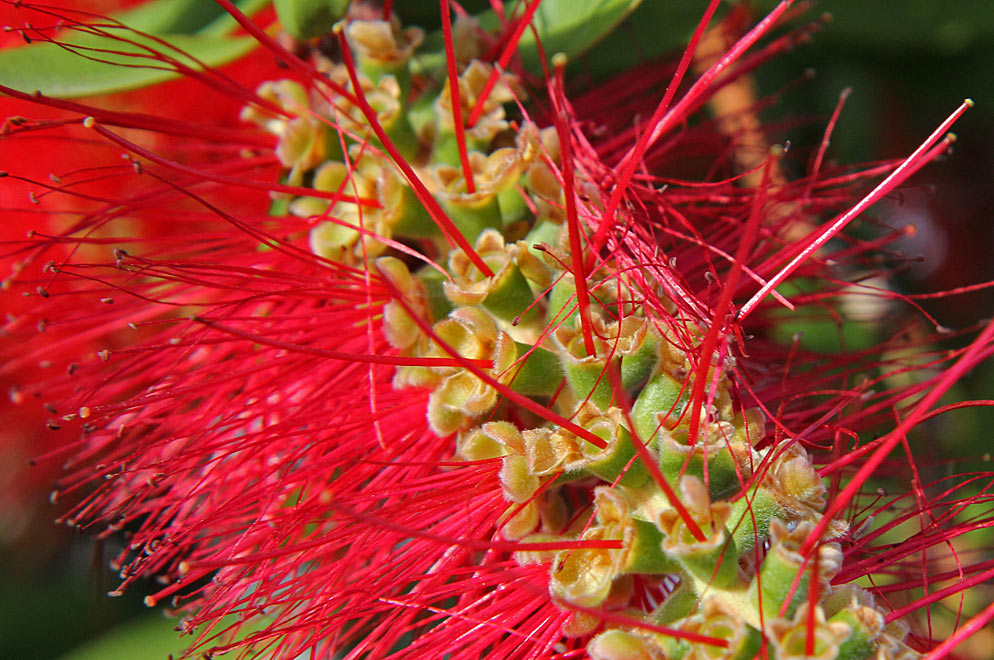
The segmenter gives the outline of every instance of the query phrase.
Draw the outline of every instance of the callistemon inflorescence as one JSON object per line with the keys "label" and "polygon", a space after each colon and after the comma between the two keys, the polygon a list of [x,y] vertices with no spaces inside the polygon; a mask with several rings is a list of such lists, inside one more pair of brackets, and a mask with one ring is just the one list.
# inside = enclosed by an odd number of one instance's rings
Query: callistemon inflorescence
{"label": "callistemon inflorescence", "polygon": [[[250,105],[242,115],[279,137],[277,151],[288,181],[340,196],[332,200],[298,196],[284,201],[290,213],[318,219],[308,241],[314,253],[329,260],[374,268],[394,296],[382,309],[382,334],[399,355],[420,359],[455,357],[458,364],[397,366],[392,381],[394,389],[430,389],[424,410],[432,434],[450,440],[456,460],[498,463],[503,500],[495,534],[522,547],[511,555],[517,564],[542,566],[552,601],[568,614],[559,631],[564,637],[589,639],[585,649],[596,660],[754,657],[885,660],[920,656],[903,642],[908,628],[899,621],[885,626],[886,611],[860,586],[830,584],[844,561],[838,540],[849,532],[846,523],[825,518],[825,488],[802,444],[769,444],[765,414],[742,403],[731,355],[700,356],[711,326],[662,296],[651,306],[638,293],[656,278],[627,273],[611,254],[585,265],[592,240],[578,229],[576,202],[568,203],[563,177],[570,176],[589,212],[603,212],[608,202],[587,172],[563,172],[562,132],[527,121],[507,122],[504,104],[522,99],[516,78],[476,59],[458,63],[458,80],[410,105],[408,64],[422,32],[401,30],[396,20],[354,20],[336,27],[359,66],[316,57],[317,67],[340,85],[341,93],[326,94],[287,79],[263,83],[258,94],[276,101],[289,117],[277,118]],[[451,222],[439,228],[382,145],[386,135]],[[466,122],[478,104],[482,111],[471,126]],[[472,44],[455,44],[455,51],[473,51]],[[619,614],[605,623],[602,611]]]}
{"label": "callistemon inflorescence", "polygon": [[[166,583],[147,602],[173,601],[198,649],[269,658],[584,657],[604,660],[797,658],[890,660],[921,657],[934,636],[905,622],[903,616],[958,591],[934,586],[924,567],[930,552],[948,548],[962,572],[942,569],[935,581],[964,577],[951,540],[994,521],[987,512],[955,517],[979,501],[969,480],[927,503],[916,472],[912,495],[881,504],[860,491],[876,468],[916,425],[963,372],[991,353],[992,324],[966,347],[931,356],[919,381],[907,381],[909,341],[900,336],[842,360],[772,341],[789,294],[843,315],[838,283],[881,264],[861,242],[830,243],[855,216],[949,146],[945,131],[968,106],[964,104],[909,159],[860,170],[822,170],[827,137],[807,176],[790,182],[781,169],[785,149],[766,144],[749,104],[726,104],[752,67],[806,38],[817,26],[805,26],[756,46],[789,8],[786,2],[718,56],[694,56],[718,3],[713,1],[679,64],[642,67],[568,100],[561,54],[538,83],[510,57],[541,2],[533,0],[494,36],[464,14],[451,23],[443,1],[444,63],[432,71],[417,50],[432,37],[366,5],[356,6],[326,37],[295,42],[295,55],[231,7],[243,27],[293,70],[254,77],[250,88],[188,68],[238,102],[241,124],[219,130],[50,100],[51,105],[88,115],[76,124],[132,154],[123,169],[150,188],[119,198],[79,197],[98,204],[66,231],[30,239],[13,285],[40,297],[38,329],[63,333],[12,358],[19,365],[45,351],[60,357],[87,341],[103,342],[93,359],[19,396],[50,390],[64,398],[84,433],[56,496],[70,497],[101,481],[63,520],[127,533],[128,547],[114,560],[125,585],[150,574]],[[163,157],[116,128],[145,128],[217,145]],[[908,544],[871,544],[910,520],[922,523]],[[96,293],[102,313],[80,312],[76,301]],[[894,517],[877,527],[857,506]],[[146,223],[133,237],[117,238],[136,217]],[[895,422],[897,427],[862,443],[859,435]],[[979,562],[970,579],[979,583],[993,572]],[[887,597],[924,587],[920,601]],[[53,259],[31,279],[31,266],[52,252]],[[113,258],[84,261],[109,244]],[[895,578],[882,588],[864,576]],[[698,119],[706,103],[718,120]],[[876,175],[884,180],[856,203]],[[46,127],[21,121],[14,132]]]}

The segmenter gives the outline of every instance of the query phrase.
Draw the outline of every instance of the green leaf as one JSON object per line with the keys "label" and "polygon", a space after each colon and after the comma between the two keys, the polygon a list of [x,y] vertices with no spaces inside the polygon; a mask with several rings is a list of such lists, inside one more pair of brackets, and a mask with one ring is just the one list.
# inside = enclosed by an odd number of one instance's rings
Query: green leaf
{"label": "green leaf", "polygon": [[[238,23],[217,3],[205,0],[157,0],[111,16],[128,28],[101,27],[112,36],[107,37],[66,30],[58,38],[72,45],[64,48],[51,43],[37,43],[0,52],[0,82],[15,89],[66,98],[104,94],[156,84],[173,78],[179,75],[166,64],[152,57],[152,52],[162,52],[188,66],[199,68],[192,57],[208,66],[221,66],[247,53],[258,44],[249,37],[225,37]],[[253,14],[267,5],[270,0],[240,0],[237,5],[245,14]],[[150,38],[135,34],[132,30],[157,35],[191,57],[185,57]],[[104,54],[100,49],[117,52]]]}
{"label": "green leaf", "polygon": [[[160,614],[146,616],[121,624],[94,640],[79,646],[58,660],[164,660],[181,657],[188,647],[196,640],[195,636],[180,636],[176,629],[178,621]],[[238,630],[234,638],[222,640],[228,642],[247,639],[265,627],[269,621],[265,618],[257,617],[247,620],[240,620],[233,615],[220,619],[216,630],[230,630],[237,625]],[[271,655],[261,656],[271,660]]]}
{"label": "green leaf", "polygon": [[[561,52],[572,58],[584,53],[596,44],[615,28],[624,18],[641,4],[641,0],[544,0],[538,7],[533,22],[547,56]],[[525,67],[534,71],[541,71],[541,63],[534,33],[527,29],[523,34],[518,49]]]}
{"label": "green leaf", "polygon": [[[220,4],[209,0],[154,0],[128,10],[112,13],[112,18],[136,30],[156,34],[209,34],[213,36],[219,36],[233,29],[238,24],[224,9]],[[252,15],[269,4],[269,0],[241,0],[234,3],[245,15]]]}
{"label": "green leaf", "polygon": [[[849,0],[825,0],[818,3],[818,10],[829,13],[833,18],[827,29],[815,39],[816,48],[826,48],[835,53],[842,47],[850,51],[857,49],[864,54],[907,54],[938,53],[946,55],[961,53],[972,47],[990,44],[994,34],[994,4],[987,0],[959,0],[954,3],[935,2],[935,0],[902,0],[898,2],[868,2],[854,3]],[[758,11],[767,11],[776,4],[776,0],[759,0],[755,3]]]}
{"label": "green leaf", "polygon": [[571,68],[597,79],[605,78],[672,51],[683,50],[702,16],[703,4],[698,0],[656,0],[641,4],[620,24],[584,55],[580,61],[574,62]]}
{"label": "green leaf", "polygon": [[[238,26],[237,22],[229,13],[225,12],[223,14],[197,32],[197,34],[207,36],[221,36],[227,34]],[[242,0],[235,3],[243,14],[247,16],[251,16],[269,5],[272,0]]]}
{"label": "green leaf", "polygon": [[[642,0],[544,0],[539,6],[532,21],[547,56],[561,52],[572,58],[583,54],[599,42],[639,6]],[[444,62],[444,43],[441,32],[437,31],[428,36],[417,60],[427,69],[440,68]],[[538,73],[543,71],[534,32],[525,29],[517,49],[526,70]],[[495,31],[501,28],[497,16],[491,9],[476,16],[483,28],[489,31]],[[505,4],[509,12],[518,3],[509,2]]]}
{"label": "green leaf", "polygon": [[349,0],[274,0],[275,9],[282,25],[294,38],[303,40],[318,37],[330,32],[333,25],[344,16],[348,8]]}
{"label": "green leaf", "polygon": [[[0,52],[0,80],[6,86],[29,93],[37,91],[49,96],[68,98],[104,94],[156,84],[180,75],[167,65],[151,56],[151,52],[163,52],[188,66],[200,68],[194,61],[149,38],[118,30],[120,38],[128,41],[89,35],[75,39],[71,50],[49,43],[39,43]],[[166,35],[164,40],[208,66],[218,66],[231,61],[249,52],[258,43],[250,37],[219,37],[195,35]],[[117,51],[113,53],[95,52],[95,48]]]}
{"label": "green leaf", "polygon": [[181,639],[175,629],[176,622],[159,615],[143,617],[136,622],[121,625],[98,638],[61,657],[60,660],[130,660],[140,658],[144,660],[165,660],[169,657],[180,657],[192,638]]}
{"label": "green leaf", "polygon": [[167,34],[192,34],[226,13],[218,3],[201,0],[157,0],[142,4],[132,9],[114,13],[111,17],[134,29],[150,33]]}

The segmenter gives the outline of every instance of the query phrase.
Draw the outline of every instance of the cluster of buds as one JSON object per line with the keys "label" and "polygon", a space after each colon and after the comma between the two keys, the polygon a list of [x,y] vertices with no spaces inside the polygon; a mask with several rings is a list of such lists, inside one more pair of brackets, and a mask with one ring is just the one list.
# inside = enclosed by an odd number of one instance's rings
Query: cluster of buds
{"label": "cluster of buds", "polygon": [[[264,83],[258,94],[280,106],[286,117],[249,107],[243,115],[279,137],[277,152],[289,182],[334,195],[331,199],[305,196],[285,200],[289,212],[312,220],[310,247],[324,259],[375,267],[394,294],[382,309],[382,332],[399,354],[424,363],[396,367],[393,386],[430,389],[425,415],[438,438],[452,438],[452,453],[462,461],[500,462],[499,477],[507,505],[497,528],[502,538],[534,547],[576,541],[576,547],[554,551],[522,550],[512,554],[520,565],[547,564],[549,595],[570,614],[561,635],[587,638],[587,652],[597,660],[752,658],[765,648],[771,657],[855,660],[919,657],[904,643],[905,629],[884,625],[884,612],[859,586],[832,587],[843,558],[836,539],[846,532],[845,523],[823,520],[826,492],[802,445],[769,443],[763,412],[742,407],[728,359],[695,369],[693,360],[710,329],[677,310],[642,306],[609,258],[577,290],[575,253],[556,131],[507,120],[504,106],[520,95],[513,78],[476,59],[463,60],[457,83],[444,85],[436,98],[412,89],[409,62],[422,34],[387,21],[356,19],[344,26],[360,74],[316,54],[319,66],[341,92],[329,94],[286,80]],[[463,240],[442,233],[379,140],[385,134],[412,167]],[[589,191],[587,203],[602,209],[606,202]],[[578,175],[577,186],[592,192],[595,188]],[[461,43],[456,52],[473,52],[473,43]],[[800,552],[817,532],[813,552]],[[479,104],[476,123],[464,125]],[[617,615],[605,624],[602,613]]]}

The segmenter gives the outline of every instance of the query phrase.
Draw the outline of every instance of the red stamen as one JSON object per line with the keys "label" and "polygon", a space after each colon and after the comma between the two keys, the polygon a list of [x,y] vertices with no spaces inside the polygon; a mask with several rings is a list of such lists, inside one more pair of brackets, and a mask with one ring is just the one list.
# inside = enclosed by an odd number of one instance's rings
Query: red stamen
{"label": "red stamen", "polygon": [[[272,339],[265,336],[245,331],[201,317],[193,317],[194,321],[225,333],[264,345],[304,354],[331,359],[353,362],[402,366],[449,367],[458,367],[463,365],[462,361],[448,358],[413,357],[382,355],[366,355],[333,351]],[[493,363],[489,360],[472,360],[464,359],[482,368],[491,368]]]}
{"label": "red stamen", "polygon": [[582,255],[583,251],[577,214],[574,186],[574,163],[572,151],[572,137],[568,127],[568,120],[566,113],[563,80],[565,65],[565,57],[553,56],[554,78],[550,83],[550,93],[554,106],[554,120],[559,141],[563,167],[563,181],[570,245],[572,256],[572,269],[574,277],[585,350],[588,356],[596,357],[590,314],[590,303]]}
{"label": "red stamen", "polygon": [[391,19],[392,14],[393,0],[384,0],[381,14],[382,20],[387,21]]}
{"label": "red stamen", "polygon": [[[967,98],[924,142],[887,177],[859,202],[836,219],[827,229],[819,230],[807,246],[760,289],[741,309],[738,316],[739,320],[744,319],[763,299],[773,289],[778,286],[806,260],[861,213],[906,180],[915,171],[930,160],[926,154],[974,102]],[[933,153],[933,157],[945,149],[943,148]],[[947,136],[946,141],[952,141]]]}
{"label": "red stamen", "polygon": [[229,0],[214,0],[219,4],[238,22],[240,26],[261,44],[270,50],[291,68],[304,75],[306,79],[316,81],[326,86],[335,93],[344,97],[350,102],[354,103],[358,100],[355,95],[316,70],[311,64],[294,55],[280,44],[263,29],[257,25]]}
{"label": "red stamen", "polygon": [[607,443],[598,436],[527,397],[513,390],[499,382],[468,359],[461,356],[449,345],[436,334],[431,326],[423,319],[417,313],[389,281],[384,282],[391,289],[395,299],[422,330],[440,347],[447,352],[465,368],[478,378],[501,393],[504,397],[551,422],[573,433],[601,449],[607,448]]}
{"label": "red stamen", "polygon": [[941,660],[946,657],[961,643],[978,632],[984,629],[991,620],[994,620],[994,601],[983,610],[958,629],[955,633],[930,652],[923,660]]}
{"label": "red stamen", "polygon": [[[726,316],[731,309],[731,303],[748,254],[755,242],[761,217],[765,206],[772,167],[778,156],[772,154],[765,163],[761,186],[756,193],[743,235],[738,244],[733,262],[725,278],[720,298],[715,306],[708,331],[700,346],[698,361],[691,398],[690,421],[688,432],[688,444],[692,446],[696,444],[700,428],[700,415],[698,411],[703,410],[705,388],[713,354],[720,336],[725,330]],[[719,364],[714,367],[719,370],[723,367]]]}
{"label": "red stamen", "polygon": [[507,66],[516,49],[524,31],[530,23],[541,0],[532,0],[523,15],[517,19],[514,30],[506,43],[500,56],[489,76],[466,122],[469,127],[474,126],[482,114],[485,103],[500,77],[501,73]]}
{"label": "red stamen", "polygon": [[458,148],[461,165],[466,185],[466,192],[472,195],[475,191],[474,179],[466,145],[465,130],[462,113],[462,106],[457,65],[453,42],[449,3],[448,0],[441,0],[442,26],[448,73],[449,90],[452,109],[454,130]]}
{"label": "red stamen", "polygon": [[186,166],[158,155],[131,142],[112,132],[95,122],[84,122],[84,125],[139,156],[175,171],[224,184],[248,188],[302,195],[338,201],[345,201],[372,208],[382,208],[377,200],[342,195],[340,191],[325,191],[271,182],[265,182],[226,176]]}
{"label": "red stamen", "polygon": [[810,174],[811,178],[811,183],[809,186],[805,197],[809,196],[812,188],[815,183],[829,145],[831,136],[834,130],[846,101],[853,90],[847,86],[840,94],[839,99],[826,127],[825,132],[812,165]]}
{"label": "red stamen", "polygon": [[732,47],[729,52],[704,73],[691,87],[680,101],[668,112],[669,103],[675,94],[678,86],[690,64],[699,42],[719,3],[712,0],[704,16],[700,22],[681,60],[673,79],[648,124],[652,129],[644,132],[637,143],[624,157],[622,170],[606,208],[603,224],[599,227],[592,242],[592,252],[588,259],[602,246],[615,222],[615,213],[637,167],[647,150],[662,134],[680,121],[714,80],[773,26],[783,12],[792,4],[794,0],[784,0],[767,16]]}
{"label": "red stamen", "polygon": [[923,598],[918,599],[911,603],[888,614],[885,619],[888,624],[912,612],[953,595],[964,593],[973,586],[987,581],[994,577],[994,569],[991,569],[950,585]]}
{"label": "red stamen", "polygon": [[25,101],[36,101],[52,107],[77,112],[85,116],[92,116],[102,123],[119,127],[152,130],[163,134],[202,139],[212,141],[222,141],[256,147],[272,147],[273,141],[271,136],[263,135],[258,132],[241,129],[200,125],[189,121],[179,121],[168,118],[129,112],[117,112],[79,103],[38,94],[29,94],[0,84],[0,92],[7,96]]}
{"label": "red stamen", "polygon": [[[492,277],[494,273],[449,218],[402,155],[397,150],[378,120],[377,113],[369,104],[361,92],[356,98],[357,104],[379,140],[394,162],[404,175],[421,203],[450,241],[460,247],[479,270],[487,277]],[[361,90],[352,54],[343,30],[337,30],[344,61],[354,88]]]}
{"label": "red stamen", "polygon": [[852,499],[865,482],[912,427],[919,423],[921,419],[948,389],[952,387],[963,374],[974,366],[981,353],[987,349],[987,345],[994,337],[994,321],[991,321],[951,368],[947,370],[932,389],[928,391],[907,417],[896,428],[881,439],[880,445],[861,467],[847,486],[828,505],[821,519],[806,542],[801,547],[801,553],[807,555],[818,542],[825,530],[835,517]]}

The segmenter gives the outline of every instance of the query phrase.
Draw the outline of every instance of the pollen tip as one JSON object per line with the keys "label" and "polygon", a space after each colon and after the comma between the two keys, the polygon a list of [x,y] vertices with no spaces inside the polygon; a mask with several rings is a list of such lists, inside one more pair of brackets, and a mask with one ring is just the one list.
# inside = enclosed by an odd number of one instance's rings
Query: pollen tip
{"label": "pollen tip", "polygon": [[156,599],[152,596],[146,596],[143,600],[144,604],[148,607],[155,607],[157,603]]}
{"label": "pollen tip", "polygon": [[88,116],[83,119],[82,124],[85,128],[92,128],[95,126],[96,122],[95,118],[92,116]]}
{"label": "pollen tip", "polygon": [[85,419],[89,418],[92,413],[91,409],[87,406],[83,406],[79,408],[78,413],[80,418]]}
{"label": "pollen tip", "polygon": [[335,23],[332,27],[332,32],[337,35],[343,34],[346,26],[346,21],[340,20]]}
{"label": "pollen tip", "polygon": [[975,106],[975,101],[971,98],[965,98],[963,102],[967,107],[972,108]]}
{"label": "pollen tip", "polygon": [[552,57],[552,63],[555,68],[565,67],[568,61],[568,57],[565,53],[561,52],[556,52]]}

